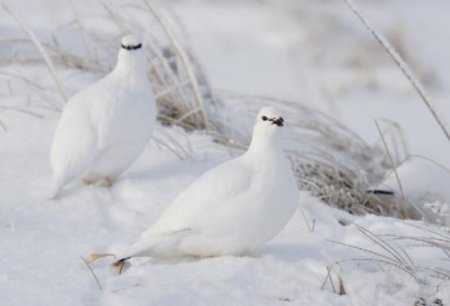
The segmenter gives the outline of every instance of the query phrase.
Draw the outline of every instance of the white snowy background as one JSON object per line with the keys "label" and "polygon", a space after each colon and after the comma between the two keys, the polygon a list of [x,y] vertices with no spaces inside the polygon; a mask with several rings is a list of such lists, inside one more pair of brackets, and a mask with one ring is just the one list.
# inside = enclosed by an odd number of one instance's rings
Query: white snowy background
{"label": "white snowy background", "polygon": [[[450,174],[439,165],[450,168],[450,145],[408,81],[342,1],[283,0],[239,1],[175,0],[154,2],[158,8],[173,20],[177,33],[202,65],[214,91],[270,96],[299,102],[333,116],[371,145],[381,142],[374,121],[378,119],[386,129],[396,125],[402,130],[396,134],[409,154],[425,156],[435,162],[422,160],[418,168],[404,166],[399,172],[407,198],[418,200],[429,199],[430,193],[439,195],[428,206],[438,207],[441,227],[424,222],[368,215],[358,217],[333,208],[302,191],[298,212],[282,233],[254,257],[224,257],[168,262],[149,259],[132,260],[132,266],[121,275],[114,273],[106,259],[92,265],[93,274],[81,259],[92,252],[130,244],[189,183],[206,170],[231,157],[230,152],[200,131],[188,133],[177,127],[158,127],[155,135],[168,134],[189,150],[189,157],[181,160],[168,149],[152,141],[142,156],[111,189],[91,187],[71,190],[59,201],[45,200],[51,181],[49,149],[59,112],[52,110],[54,105],[63,105],[44,62],[26,60],[31,53],[39,60],[39,53],[26,40],[27,36],[8,13],[0,13],[0,306],[39,305],[413,305],[420,301],[432,305],[450,304],[449,260]],[[427,90],[439,115],[450,127],[450,36],[448,15],[450,3],[446,1],[362,0],[356,2],[367,17],[400,51]],[[140,1],[99,1],[13,0],[4,2],[43,42],[58,37],[62,48],[74,54],[89,55],[92,42],[84,42],[76,27],[68,27],[75,17],[100,36],[114,34],[113,24],[98,16],[105,15],[104,3],[115,8]],[[70,95],[102,76],[104,72],[93,73],[56,65],[57,71]],[[102,50],[112,57],[98,59],[113,65],[117,50]],[[443,243],[448,249],[430,245],[430,241]],[[337,294],[342,284],[346,294]]]}

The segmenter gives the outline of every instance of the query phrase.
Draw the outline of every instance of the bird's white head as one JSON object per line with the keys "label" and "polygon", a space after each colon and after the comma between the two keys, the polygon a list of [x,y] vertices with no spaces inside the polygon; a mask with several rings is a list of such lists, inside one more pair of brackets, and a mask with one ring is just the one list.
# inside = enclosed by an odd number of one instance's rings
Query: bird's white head
{"label": "bird's white head", "polygon": [[135,35],[127,35],[122,38],[121,43],[121,48],[118,56],[117,69],[124,71],[140,71],[144,72],[146,69],[144,52],[143,51],[143,44],[142,40],[139,36]]}
{"label": "bird's white head", "polygon": [[284,119],[280,113],[275,108],[269,107],[263,107],[259,112],[257,116],[256,121],[255,128],[262,131],[263,133],[272,134],[277,133],[283,128],[285,123]]}
{"label": "bird's white head", "polygon": [[285,126],[285,122],[283,116],[275,109],[271,107],[263,107],[259,112],[256,118],[256,123],[254,127],[251,146],[252,147],[263,145],[278,146],[280,137]]}
{"label": "bird's white head", "polygon": [[139,50],[142,50],[142,41],[138,36],[134,35],[127,35],[123,37],[121,41],[121,48],[127,52],[131,52]]}

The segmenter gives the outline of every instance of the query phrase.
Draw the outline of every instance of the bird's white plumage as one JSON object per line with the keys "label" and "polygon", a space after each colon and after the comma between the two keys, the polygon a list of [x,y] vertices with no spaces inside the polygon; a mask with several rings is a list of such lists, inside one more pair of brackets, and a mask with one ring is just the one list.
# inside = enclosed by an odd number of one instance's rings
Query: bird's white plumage
{"label": "bird's white plumage", "polygon": [[138,36],[134,35],[127,35],[123,37],[121,41],[121,45],[126,46],[136,46],[140,44],[141,44],[141,40]]}
{"label": "bird's white plumage", "polygon": [[[54,177],[54,189],[51,196],[56,196],[64,185],[76,178],[80,178],[93,182],[104,179],[113,180],[129,167],[143,151],[151,135],[152,129],[156,116],[156,107],[155,100],[147,74],[147,66],[142,48],[130,50],[121,48],[115,69],[102,79],[73,96],[65,107],[56,129],[50,158]],[[138,45],[142,42],[136,36],[130,35],[122,38],[122,44]]]}
{"label": "bird's white plumage", "polygon": [[[371,188],[377,190],[384,190],[394,192],[394,197],[402,198],[402,190],[409,200],[418,205],[428,202],[437,201],[441,201],[444,203],[450,203],[450,189],[448,188],[450,180],[450,172],[442,165],[433,161],[417,157],[412,157],[402,162],[396,169],[396,173],[390,172],[381,183]],[[399,177],[401,188],[400,187],[396,175]]]}
{"label": "bird's white plumage", "polygon": [[258,248],[280,232],[294,213],[298,204],[298,191],[290,166],[282,151],[280,138],[283,128],[268,119],[278,119],[282,117],[274,110],[269,108],[263,108],[258,115],[251,144],[247,152],[235,159],[228,161],[205,173],[180,194],[161,216],[158,221],[145,232],[135,244],[121,253],[119,258],[138,256],[168,257],[188,255],[199,256],[213,256],[229,254],[241,254]]}

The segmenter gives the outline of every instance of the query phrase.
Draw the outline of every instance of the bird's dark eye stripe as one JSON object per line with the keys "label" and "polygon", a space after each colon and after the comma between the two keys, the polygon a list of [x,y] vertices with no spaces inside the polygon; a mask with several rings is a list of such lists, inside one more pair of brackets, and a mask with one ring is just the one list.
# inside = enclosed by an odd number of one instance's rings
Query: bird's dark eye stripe
{"label": "bird's dark eye stripe", "polygon": [[124,49],[129,50],[133,50],[140,49],[142,47],[142,43],[137,44],[139,45],[127,45],[121,44],[121,47]]}
{"label": "bird's dark eye stripe", "polygon": [[283,117],[279,116],[281,117],[275,118],[270,118],[264,115],[260,118],[264,121],[269,121],[273,124],[278,126],[282,126],[284,125],[284,121]]}

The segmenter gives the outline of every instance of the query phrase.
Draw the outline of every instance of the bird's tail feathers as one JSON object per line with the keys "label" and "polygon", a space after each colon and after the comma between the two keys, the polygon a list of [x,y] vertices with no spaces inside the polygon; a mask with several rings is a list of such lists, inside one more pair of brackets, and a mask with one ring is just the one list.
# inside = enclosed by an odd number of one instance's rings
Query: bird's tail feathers
{"label": "bird's tail feathers", "polygon": [[53,200],[57,199],[59,196],[62,188],[61,184],[55,183],[54,183],[50,190],[49,194],[48,195],[48,199]]}
{"label": "bird's tail feathers", "polygon": [[140,240],[126,250],[122,253],[118,254],[119,260],[124,258],[139,257],[161,257],[170,256],[170,254],[174,253],[178,246],[180,239],[185,236],[188,231],[186,230],[182,230],[180,231],[175,231],[175,232],[162,235],[151,235],[147,236],[143,235]]}

